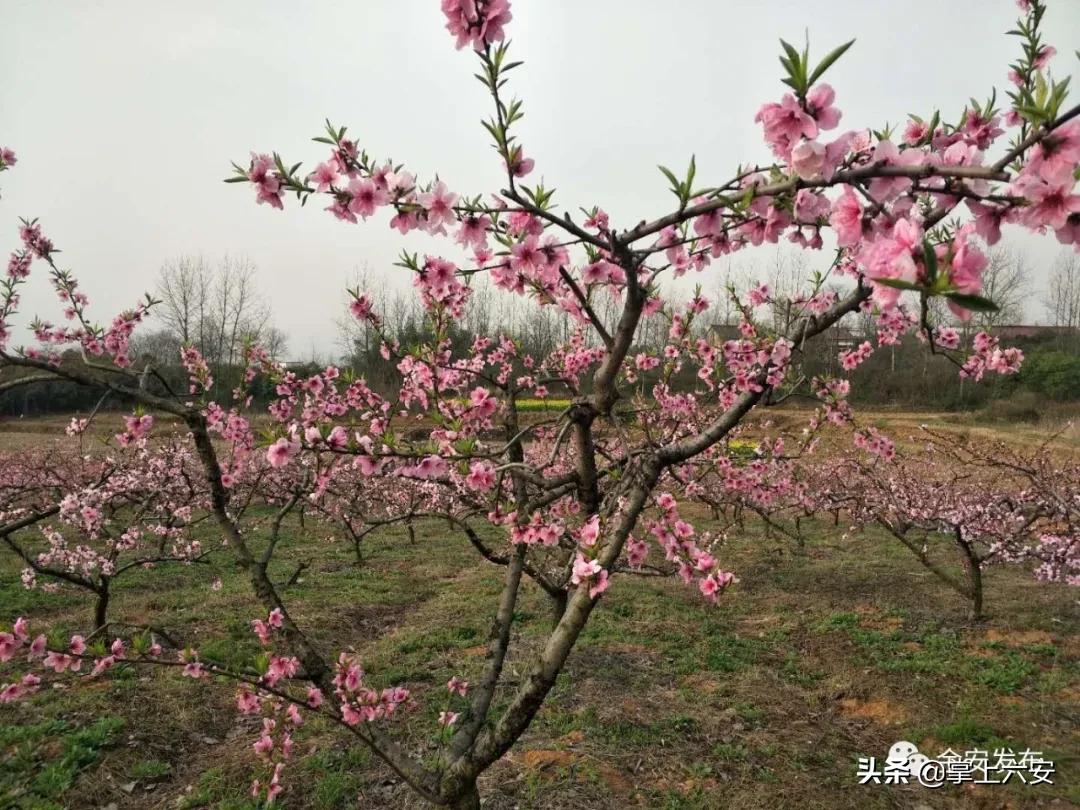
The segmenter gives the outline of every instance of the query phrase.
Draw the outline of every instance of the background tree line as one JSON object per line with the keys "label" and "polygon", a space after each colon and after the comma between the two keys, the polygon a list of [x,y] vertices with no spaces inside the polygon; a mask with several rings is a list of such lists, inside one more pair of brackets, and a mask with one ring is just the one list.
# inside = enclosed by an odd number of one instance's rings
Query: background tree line
{"label": "background tree line", "polygon": [[[1001,307],[996,313],[976,313],[968,323],[957,322],[934,298],[934,321],[951,323],[959,329],[966,345],[979,330],[1000,334],[1005,342],[1023,349],[1027,358],[1020,375],[977,384],[959,379],[954,365],[930,355],[919,340],[909,336],[897,345],[881,347],[851,375],[861,405],[967,410],[998,400],[1015,401],[1018,412],[1037,410],[1039,400],[1080,401],[1080,255],[1066,251],[1053,264],[1043,302],[1050,324],[1034,329],[1017,329],[1035,292],[1028,286],[1031,270],[1024,254],[1001,248],[992,251],[984,279],[986,294]],[[181,345],[196,345],[211,366],[215,380],[214,397],[224,404],[243,374],[243,347],[248,341],[262,344],[275,359],[287,359],[287,336],[274,325],[270,305],[259,291],[256,266],[244,257],[226,257],[214,264],[202,256],[183,256],[166,263],[159,272],[155,296],[161,300],[152,323],[158,327],[135,336],[135,357],[152,359],[156,371],[174,391],[186,388],[185,375],[178,362]],[[544,357],[576,331],[572,317],[555,306],[537,308],[489,286],[477,286],[452,336],[455,350],[464,350],[476,336],[508,332],[526,353]],[[713,303],[704,317],[718,339],[736,338],[739,316],[726,293],[727,286],[744,287],[752,278],[768,280],[776,302],[763,316],[779,328],[792,312],[791,297],[811,272],[804,256],[777,251],[766,271],[757,263],[730,266],[712,290],[704,291]],[[131,404],[102,398],[103,393],[58,382],[19,387],[7,378],[0,380],[0,415],[10,416],[89,411],[95,407],[127,408]],[[381,336],[367,323],[358,323],[344,307],[337,321],[338,348],[343,364],[378,390],[388,390],[397,378],[396,361],[381,356]],[[387,286],[372,272],[358,272],[352,284],[368,291],[382,317],[385,334],[406,348],[425,339],[423,314],[415,295]],[[838,354],[866,340],[875,341],[874,316],[866,313],[855,327],[836,329],[808,350],[804,363],[808,374],[839,373]],[[666,341],[670,323],[662,314],[644,317],[635,340],[640,348],[654,350]],[[617,301],[602,293],[591,304],[608,323],[617,313]],[[310,373],[320,366],[315,358],[290,364],[300,373]],[[917,372],[904,375],[887,373],[902,365]],[[696,381],[688,378],[675,383],[691,387]],[[644,377],[641,390],[648,390],[649,374]]]}

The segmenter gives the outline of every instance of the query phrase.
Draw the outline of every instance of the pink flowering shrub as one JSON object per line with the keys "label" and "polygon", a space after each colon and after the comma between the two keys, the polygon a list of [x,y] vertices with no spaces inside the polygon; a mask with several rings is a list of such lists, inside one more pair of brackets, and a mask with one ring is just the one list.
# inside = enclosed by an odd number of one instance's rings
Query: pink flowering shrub
{"label": "pink flowering shrub", "polygon": [[[903,544],[930,572],[970,602],[972,619],[982,619],[984,599],[984,570],[992,564],[1027,564],[1039,580],[1080,586],[1080,467],[1075,459],[1054,456],[1047,443],[1033,450],[1018,450],[1006,444],[975,441],[923,428],[916,449],[905,452],[894,451],[888,462],[868,452],[832,457],[826,467],[809,465],[800,471],[808,503],[815,512],[843,514],[851,523],[853,531],[870,526],[879,526]],[[943,543],[954,547],[962,576],[941,563],[935,549]]]}
{"label": "pink flowering shrub", "polygon": [[[131,571],[158,568],[169,563],[204,564],[215,550],[193,535],[190,529],[205,516],[207,492],[190,444],[179,437],[149,445],[146,436],[154,420],[148,415],[125,418],[126,429],[114,438],[115,444],[106,454],[61,452],[9,454],[3,457],[4,475],[0,487],[0,545],[23,562],[22,585],[51,592],[63,589],[77,589],[93,596],[93,631],[106,631],[113,583]],[[81,420],[74,420],[68,434],[81,434],[87,426]]]}
{"label": "pink flowering shrub", "polygon": [[[983,336],[966,359],[946,325],[932,322],[929,299],[940,296],[959,317],[995,305],[982,296],[983,242],[994,243],[1005,223],[1076,243],[1080,205],[1073,176],[1080,159],[1080,108],[1064,109],[1065,84],[1051,80],[1038,50],[1043,3],[1026,2],[1018,33],[1025,41],[1008,110],[973,102],[948,120],[939,113],[910,121],[901,138],[864,128],[840,130],[842,96],[820,79],[851,42],[817,62],[784,43],[785,92],[756,114],[773,163],[739,165],[728,180],[702,182],[692,158],[684,175],[662,168],[676,202],[671,211],[621,227],[598,205],[558,207],[553,188],[530,180],[543,156],[529,153],[519,136],[524,104],[509,94],[513,70],[506,29],[512,18],[509,0],[442,0],[442,10],[458,48],[469,46],[493,106],[484,127],[498,154],[506,182],[484,193],[465,193],[373,155],[332,124],[315,140],[327,148],[310,172],[276,154],[254,153],[227,181],[251,186],[257,203],[283,210],[287,199],[317,203],[343,224],[377,223],[442,239],[446,253],[402,254],[398,265],[411,279],[425,316],[423,340],[403,347],[382,332],[382,314],[363,289],[351,290],[351,313],[382,337],[381,354],[396,365],[400,384],[384,394],[332,367],[302,378],[251,347],[245,379],[228,408],[208,401],[212,373],[195,348],[183,350],[189,390],[175,393],[130,359],[130,333],[154,308],[150,298],[101,327],[88,320],[86,297],[37,222],[25,221],[0,294],[0,362],[107,388],[184,422],[201,467],[209,512],[266,611],[250,624],[265,653],[252,671],[226,669],[186,648],[178,659],[119,636],[106,648],[88,648],[81,637],[51,647],[21,621],[0,640],[3,655],[33,669],[9,687],[19,697],[87,659],[98,673],[117,663],[177,668],[186,677],[229,679],[239,684],[238,708],[263,720],[255,749],[267,766],[252,792],[270,802],[280,795],[304,712],[317,712],[369,747],[424,799],[439,806],[478,808],[477,777],[511,748],[533,721],[593,611],[624,572],[652,564],[679,576],[698,597],[714,603],[737,579],[724,565],[717,536],[696,527],[689,508],[727,490],[764,511],[781,499],[801,500],[782,442],[763,439],[760,460],[734,464],[729,440],[750,412],[799,394],[821,401],[805,430],[811,438],[822,425],[854,423],[847,378],[803,375],[803,348],[846,317],[866,313],[876,318],[878,346],[894,344],[913,329],[968,376],[1015,372],[1022,358]],[[303,503],[357,535],[365,526],[437,514],[473,541],[479,525],[502,539],[472,544],[504,572],[485,660],[463,681],[451,682],[432,735],[440,753],[433,763],[396,740],[395,723],[416,703],[407,683],[377,688],[355,653],[314,644],[267,573],[286,515]],[[761,317],[775,297],[766,285],[728,292],[740,316],[739,337],[722,340],[704,326],[702,314],[717,303],[700,294],[679,304],[665,290],[669,278],[706,272],[715,259],[783,239],[811,251],[823,248],[827,237],[838,245],[833,263],[787,304],[780,323]],[[556,307],[575,321],[575,334],[544,357],[530,356],[505,335],[480,335],[466,351],[455,351],[451,332],[481,280],[536,307]],[[8,333],[21,287],[41,262],[63,306],[66,325],[34,321],[35,346],[15,348]],[[506,677],[516,608],[524,588],[534,585],[553,596],[557,611],[551,633]],[[279,509],[266,546],[255,548],[245,505],[251,492]],[[267,435],[254,429],[246,387],[259,378],[274,386]],[[522,420],[518,401],[553,395],[570,405],[539,421]],[[868,427],[856,431],[858,447],[887,463],[897,451],[889,438]],[[647,316],[669,325],[663,347],[649,351],[637,344],[638,328]],[[848,371],[877,349],[868,342],[840,361]],[[81,365],[60,365],[60,349],[75,346],[85,358]],[[142,442],[149,426],[138,420],[127,425],[128,442]],[[1047,549],[1063,545],[1048,528]]]}

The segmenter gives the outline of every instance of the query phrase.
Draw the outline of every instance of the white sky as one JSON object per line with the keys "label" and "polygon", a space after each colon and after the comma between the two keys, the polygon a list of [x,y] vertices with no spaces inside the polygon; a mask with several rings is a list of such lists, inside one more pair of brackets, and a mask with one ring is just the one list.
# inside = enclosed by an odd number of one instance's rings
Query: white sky
{"label": "white sky", "polygon": [[[100,320],[139,299],[164,261],[181,254],[243,254],[254,260],[277,323],[289,336],[289,356],[330,352],[346,282],[364,263],[404,289],[409,280],[391,264],[402,248],[449,251],[449,243],[391,231],[386,214],[357,226],[339,223],[313,203],[281,212],[255,205],[250,187],[222,184],[231,160],[246,161],[249,150],[278,151],[310,168],[324,157],[324,146],[310,142],[327,118],[346,126],[370,153],[404,162],[424,181],[437,171],[455,191],[472,194],[498,189],[502,170],[478,121],[490,112],[470,51],[455,51],[436,0],[157,2],[118,0],[58,3],[6,0],[0,39],[0,144],[16,149],[21,163],[0,177],[0,250],[15,249],[17,216],[37,216],[87,290]],[[682,169],[696,152],[699,179],[724,181],[738,162],[770,159],[752,117],[760,104],[781,96],[778,37],[800,44],[808,29],[813,57],[852,37],[858,42],[827,75],[844,115],[839,130],[901,121],[908,112],[927,114],[937,105],[954,121],[967,98],[1005,87],[1007,64],[1018,52],[1018,39],[1003,36],[1018,14],[1013,0],[676,0],[513,0],[513,56],[527,63],[512,74],[512,92],[524,99],[526,116],[517,130],[541,174],[568,210],[600,203],[620,228],[667,211],[670,199],[656,163]],[[1080,1],[1052,0],[1044,29],[1060,53],[1051,64],[1054,74],[1077,73],[1074,51],[1080,43]],[[1059,251],[1053,237],[1008,237],[1044,271]],[[40,275],[24,296],[23,313],[58,317]],[[1042,315],[1036,292],[1028,316]]]}

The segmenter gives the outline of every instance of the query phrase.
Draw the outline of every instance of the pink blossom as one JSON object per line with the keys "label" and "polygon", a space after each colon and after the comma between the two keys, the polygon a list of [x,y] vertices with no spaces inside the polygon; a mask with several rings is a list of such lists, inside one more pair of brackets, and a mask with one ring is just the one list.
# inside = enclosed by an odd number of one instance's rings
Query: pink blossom
{"label": "pink blossom", "polygon": [[282,437],[272,444],[267,451],[267,460],[273,468],[280,468],[285,466],[299,451],[300,447],[299,443]]}
{"label": "pink blossom", "polygon": [[447,462],[439,456],[433,455],[429,455],[422,459],[413,469],[413,474],[419,478],[437,478],[445,475],[448,468]]}
{"label": "pink blossom", "polygon": [[842,246],[854,246],[862,240],[862,208],[851,186],[845,185],[839,198],[834,202],[829,220],[837,235],[837,243]]}
{"label": "pink blossom", "polygon": [[270,611],[267,621],[268,626],[273,629],[280,629],[283,627],[284,619],[283,611],[279,608],[276,607]]}
{"label": "pink blossom", "polygon": [[339,174],[336,165],[329,163],[319,163],[308,179],[314,182],[318,193],[326,193],[329,189],[339,181]]}
{"label": "pink blossom", "polygon": [[507,167],[508,171],[515,177],[524,177],[531,173],[536,162],[531,158],[524,157],[521,146],[514,147]]}
{"label": "pink blossom", "polygon": [[1026,172],[1036,172],[1047,184],[1068,184],[1080,160],[1080,120],[1073,120],[1055,130],[1032,149],[1031,157],[1025,168]]}
{"label": "pink blossom", "polygon": [[809,180],[820,176],[824,167],[825,155],[825,147],[816,141],[804,140],[794,147],[791,153],[790,165],[793,171],[802,179]]}
{"label": "pink blossom", "polygon": [[609,227],[609,218],[607,213],[601,209],[597,208],[594,213],[588,216],[584,223],[585,227],[600,231],[606,231]]}
{"label": "pink blossom", "polygon": [[1080,213],[1072,213],[1067,219],[1064,227],[1056,229],[1055,234],[1059,242],[1063,244],[1069,244],[1080,245]]}
{"label": "pink blossom", "polygon": [[1046,45],[1039,50],[1032,64],[1035,70],[1043,70],[1056,53],[1056,49],[1052,46]]}
{"label": "pink blossom", "polygon": [[375,212],[379,206],[385,205],[389,200],[389,196],[385,190],[379,188],[370,180],[355,179],[349,182],[348,190],[351,200],[348,206],[348,210],[365,220]]}
{"label": "pink blossom", "polygon": [[572,570],[571,582],[574,584],[579,584],[600,572],[601,568],[599,562],[593,559],[587,559],[579,552],[576,557]]}
{"label": "pink blossom", "polygon": [[29,276],[32,259],[32,254],[27,251],[20,251],[11,253],[7,268],[8,276],[15,279],[23,279]]}
{"label": "pink blossom", "polygon": [[699,582],[699,589],[703,596],[711,601],[715,601],[719,589],[719,585],[713,577],[708,576],[702,578]]}
{"label": "pink blossom", "polygon": [[203,667],[202,663],[198,661],[190,661],[182,668],[182,674],[183,676],[195,679],[200,679],[205,678],[207,674]]}
{"label": "pink blossom", "polygon": [[456,37],[456,46],[459,50],[467,44],[471,44],[475,50],[480,51],[487,45],[505,38],[504,27],[512,18],[509,0],[442,0],[441,5],[442,10],[447,19],[447,30]]}
{"label": "pink blossom", "polygon": [[236,703],[238,711],[242,714],[249,715],[259,712],[259,701],[257,695],[249,689],[241,689],[237,695]]}
{"label": "pink blossom", "polygon": [[824,196],[809,189],[804,188],[799,190],[795,197],[794,210],[795,218],[801,222],[815,222],[821,218],[828,217],[830,213],[830,203]]}
{"label": "pink blossom", "polygon": [[250,182],[256,185],[257,189],[256,199],[259,204],[266,203],[275,208],[283,209],[282,199],[281,178],[270,170],[274,167],[274,159],[269,155],[253,153],[249,170],[247,175]]}
{"label": "pink blossom", "polygon": [[609,574],[607,570],[602,569],[596,577],[589,590],[589,598],[594,599],[606,591],[610,583]]}
{"label": "pink blossom", "polygon": [[470,471],[465,479],[465,483],[468,488],[474,491],[489,491],[494,486],[495,480],[495,473],[493,465],[489,462],[485,461],[477,461],[470,464]]}
{"label": "pink blossom", "polygon": [[327,446],[335,450],[344,450],[348,445],[348,432],[345,427],[341,425],[337,425],[331,430],[326,439]]}
{"label": "pink blossom", "polygon": [[869,341],[865,341],[855,349],[841,352],[839,358],[842,368],[846,371],[852,371],[868,359],[873,354],[873,346]]}
{"label": "pink blossom", "polygon": [[812,139],[817,137],[818,126],[813,117],[803,110],[798,101],[791,93],[784,95],[780,103],[767,103],[760,108],[755,116],[755,121],[763,124],[765,139],[778,157],[787,161],[795,144],[803,138]]}
{"label": "pink blossom", "polygon": [[462,218],[460,226],[455,236],[455,241],[464,247],[472,246],[477,250],[487,249],[487,233],[493,223],[488,215],[471,215]]}
{"label": "pink blossom", "polygon": [[417,199],[426,212],[426,225],[428,232],[437,233],[442,231],[442,226],[453,224],[455,217],[453,208],[458,199],[458,195],[449,191],[441,180],[434,185],[430,191],[420,194]]}
{"label": "pink blossom", "polygon": [[934,343],[942,348],[949,350],[954,350],[960,347],[960,333],[955,328],[938,326],[934,328],[933,337]]}
{"label": "pink blossom", "polygon": [[988,263],[986,256],[974,245],[970,241],[970,235],[974,229],[973,225],[969,223],[958,230],[954,237],[952,248],[953,256],[949,270],[949,277],[954,287],[964,293],[975,294],[980,291],[982,284],[982,274]]}
{"label": "pink blossom", "polygon": [[988,245],[995,245],[1001,238],[1001,223],[1005,220],[1006,209],[969,199],[965,202],[975,218],[974,221],[976,233],[984,239]]}
{"label": "pink blossom", "polygon": [[469,685],[468,681],[463,680],[457,676],[453,676],[447,684],[447,688],[450,693],[459,695],[461,697],[465,697],[467,693]]}
{"label": "pink blossom", "polygon": [[447,727],[451,726],[456,723],[459,717],[459,712],[441,711],[438,720],[440,726]]}
{"label": "pink blossom", "polygon": [[[881,140],[876,145],[873,156],[873,163],[902,168],[911,168],[924,165],[927,157],[922,150],[909,148],[901,150],[889,140]],[[913,181],[908,177],[899,176],[877,177],[869,182],[869,193],[876,202],[883,203],[890,202],[911,187]]]}
{"label": "pink blossom", "polygon": [[[868,277],[872,279],[896,279],[913,285],[919,280],[919,268],[915,261],[915,254],[922,251],[922,228],[908,219],[900,219],[894,226],[890,236],[881,236],[866,247],[860,257]],[[901,291],[894,287],[877,284],[874,290],[874,299],[884,309],[890,309],[896,306]]]}
{"label": "pink blossom", "polygon": [[814,86],[808,93],[806,99],[810,114],[815,120],[819,128],[823,130],[831,130],[837,126],[841,117],[841,113],[836,107],[832,106],[835,98],[835,93],[832,87],[825,82]]}
{"label": "pink blossom", "polygon": [[14,656],[21,645],[18,643],[14,636],[8,633],[0,633],[0,662],[10,661]]}
{"label": "pink blossom", "polygon": [[750,289],[748,295],[748,299],[751,306],[758,307],[763,305],[772,299],[772,291],[770,286],[766,283],[762,283]]}
{"label": "pink blossom", "polygon": [[592,515],[588,520],[581,528],[578,535],[578,540],[580,544],[586,547],[590,547],[595,545],[599,536],[600,530],[600,521],[598,515]]}
{"label": "pink blossom", "polygon": [[1033,176],[1025,171],[1014,184],[1018,191],[1031,202],[1020,214],[1021,221],[1030,228],[1037,229],[1048,227],[1055,229],[1064,228],[1070,215],[1080,211],[1080,196],[1073,193],[1073,183],[1071,176],[1063,180],[1047,181],[1041,176]]}
{"label": "pink blossom", "polygon": [[929,125],[924,121],[919,121],[912,118],[908,122],[904,131],[904,143],[910,146],[915,146],[924,140],[929,133]]}

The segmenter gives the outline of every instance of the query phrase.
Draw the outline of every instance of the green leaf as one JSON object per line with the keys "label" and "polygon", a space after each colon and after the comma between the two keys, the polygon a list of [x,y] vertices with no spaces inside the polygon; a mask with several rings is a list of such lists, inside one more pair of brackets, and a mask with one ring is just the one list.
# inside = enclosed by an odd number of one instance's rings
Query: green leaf
{"label": "green leaf", "polygon": [[746,189],[740,199],[738,207],[738,210],[743,211],[747,210],[755,197],[756,187],[753,185],[749,185]]}
{"label": "green leaf", "polygon": [[904,290],[922,291],[923,289],[920,285],[899,279],[891,278],[873,278],[872,281],[877,284],[893,288]]}
{"label": "green leaf", "polygon": [[958,305],[969,310],[981,312],[995,312],[999,311],[999,306],[989,299],[981,296],[966,294],[954,291],[943,293],[943,295]]}
{"label": "green leaf", "polygon": [[810,76],[807,85],[809,87],[813,85],[825,72],[831,66],[855,43],[854,39],[836,48],[824,57],[814,70]]}
{"label": "green leaf", "polygon": [[144,631],[133,636],[132,639],[132,646],[137,654],[142,655],[149,651],[152,643],[149,632]]}
{"label": "green leaf", "polygon": [[805,60],[793,46],[781,39],[781,44],[786,54],[786,59],[781,57],[782,62],[789,75],[791,81],[788,82],[801,97],[807,88],[806,79],[806,67]]}
{"label": "green leaf", "polygon": [[794,66],[798,66],[800,62],[800,56],[797,50],[791,45],[784,40],[780,39],[781,44],[786,53],[788,58]]}
{"label": "green leaf", "polygon": [[672,185],[672,189],[676,191],[678,190],[681,184],[676,178],[672,171],[663,165],[658,165],[658,167],[663,174],[668,178]]}
{"label": "green leaf", "polygon": [[928,280],[931,285],[936,281],[938,274],[938,263],[935,250],[928,240],[923,239],[923,247],[924,261]]}

